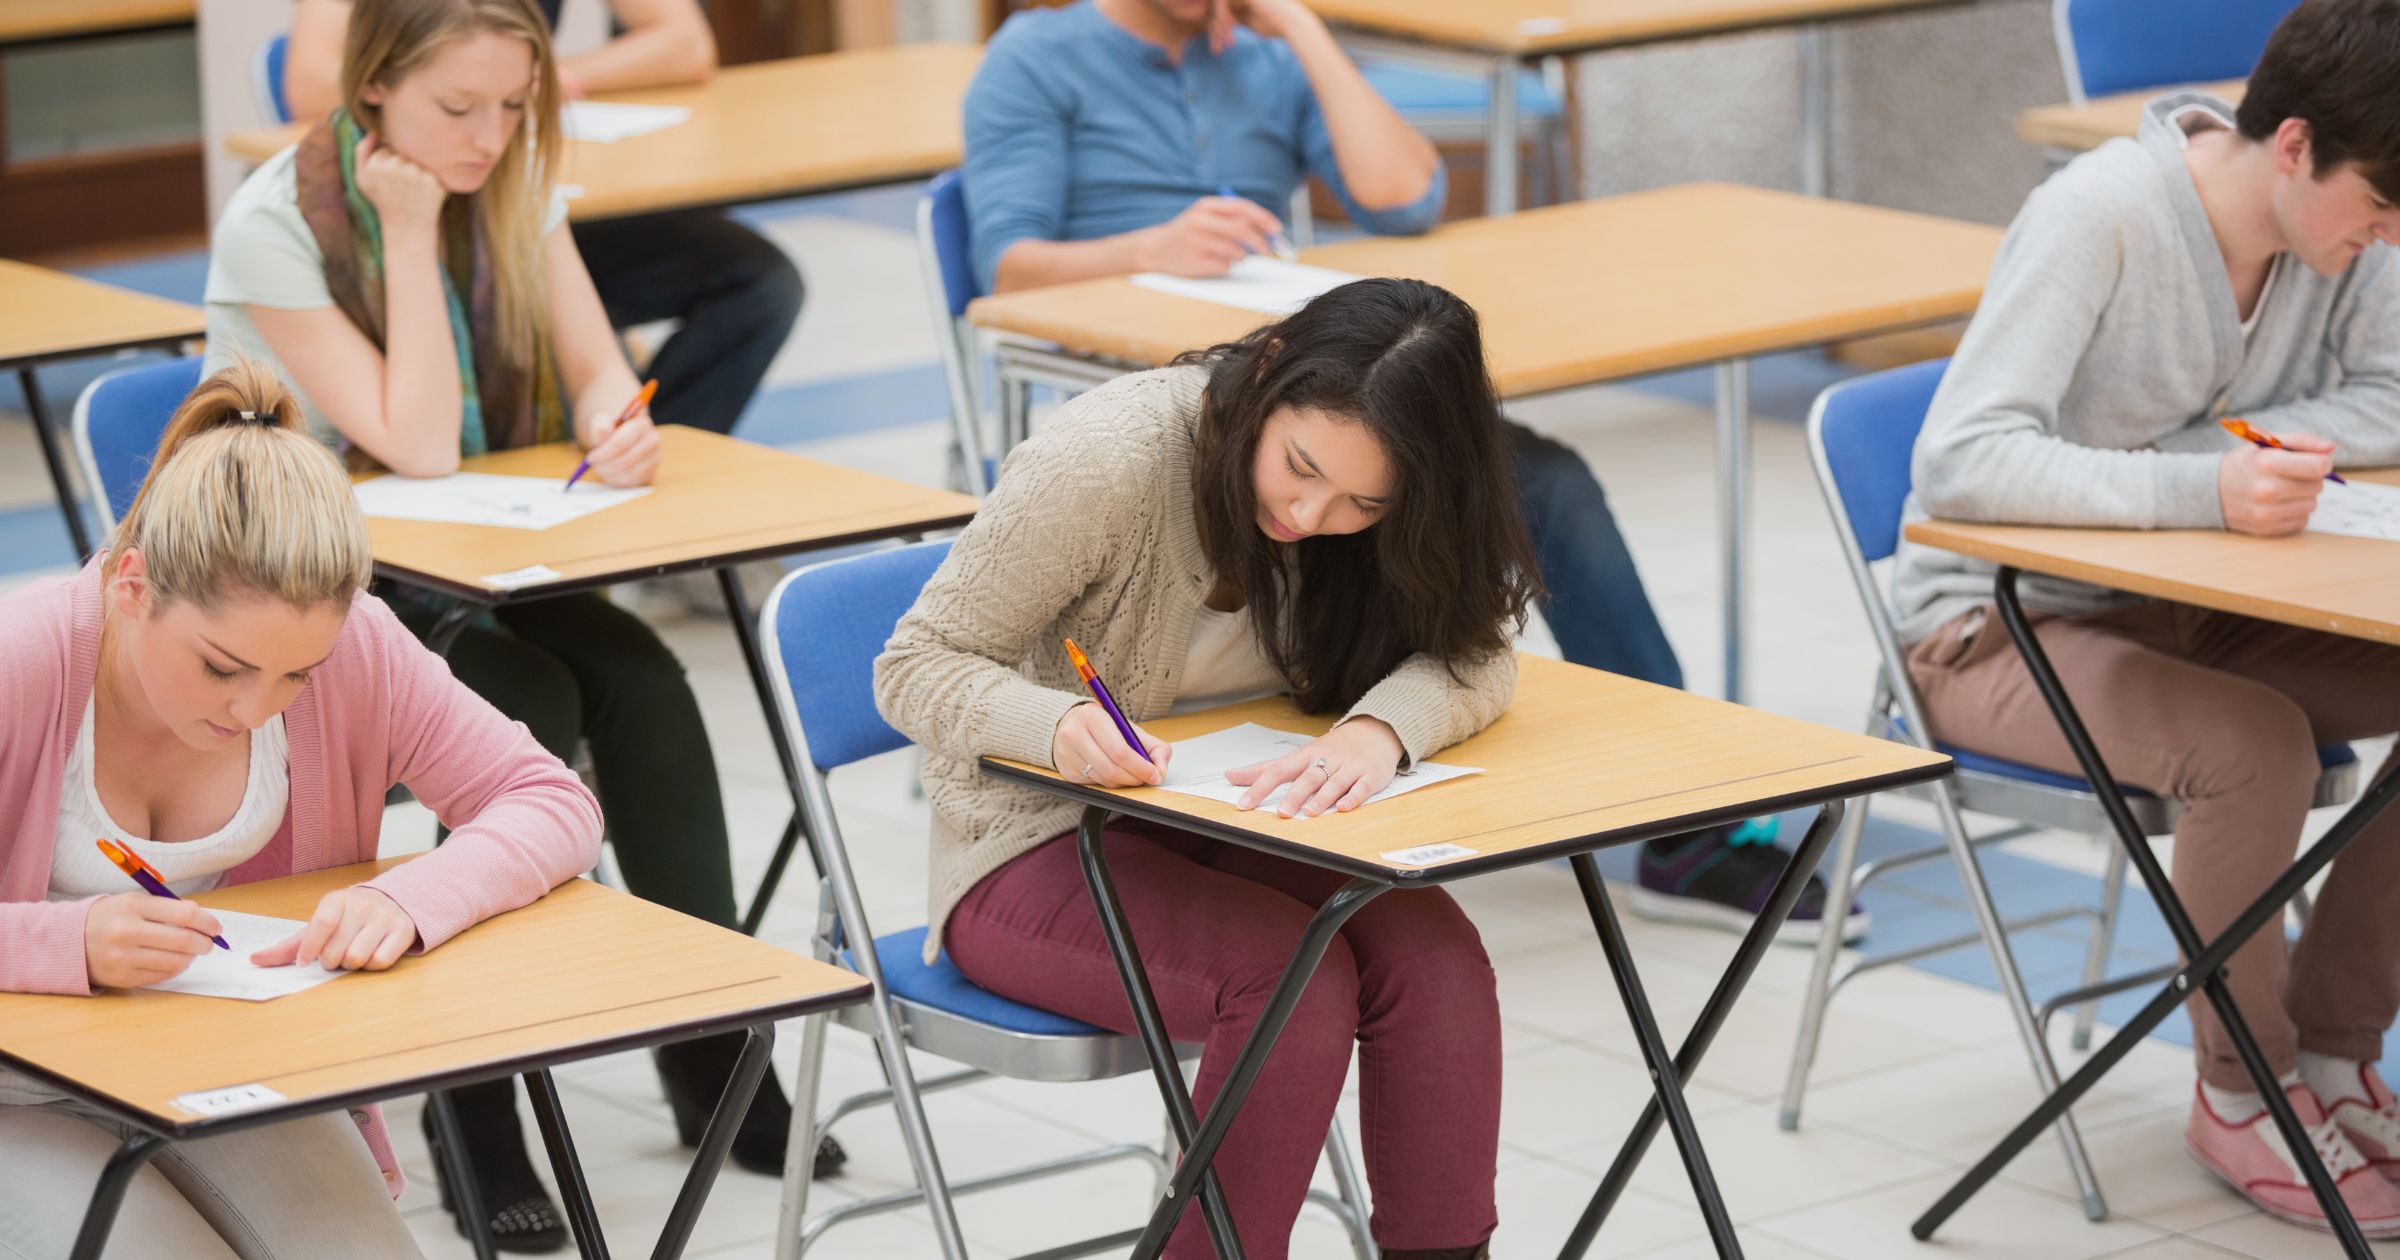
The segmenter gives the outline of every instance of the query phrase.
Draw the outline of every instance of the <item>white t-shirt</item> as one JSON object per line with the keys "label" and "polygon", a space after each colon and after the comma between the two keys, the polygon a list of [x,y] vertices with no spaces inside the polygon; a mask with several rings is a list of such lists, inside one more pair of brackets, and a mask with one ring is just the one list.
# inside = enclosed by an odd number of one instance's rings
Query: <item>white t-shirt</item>
{"label": "white t-shirt", "polygon": [[[271,367],[293,390],[311,434],[330,446],[338,446],[339,435],[274,354],[245,309],[245,305],[310,311],[335,306],[326,281],[323,254],[296,201],[296,146],[286,148],[263,163],[235,190],[213,232],[204,297],[206,352],[203,373],[214,373],[239,355]],[[543,229],[545,236],[566,220],[566,199],[554,186]]]}
{"label": "white t-shirt", "polygon": [[[160,842],[139,837],[118,826],[109,816],[97,792],[94,753],[94,704],[89,701],[64,771],[47,899],[60,902],[139,889],[97,849],[99,838],[114,839],[154,866],[171,890],[186,896],[217,887],[223,875],[261,852],[279,830],[289,802],[289,747],[283,716],[278,714],[251,734],[245,791],[232,816],[212,834],[190,841]],[[0,1067],[0,1105],[38,1105],[63,1096],[47,1086],[14,1071]]]}
{"label": "white t-shirt", "polygon": [[1203,606],[1196,613],[1176,698],[1169,713],[1186,713],[1280,693],[1289,686],[1274,669],[1254,631],[1254,622],[1248,611],[1222,612]]}

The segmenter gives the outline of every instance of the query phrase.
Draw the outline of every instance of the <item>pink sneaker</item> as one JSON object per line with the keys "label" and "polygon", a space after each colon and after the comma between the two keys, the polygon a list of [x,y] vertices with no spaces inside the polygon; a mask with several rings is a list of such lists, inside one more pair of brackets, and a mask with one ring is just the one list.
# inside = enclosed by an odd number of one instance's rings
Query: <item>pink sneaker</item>
{"label": "pink sneaker", "polygon": [[2332,1119],[2370,1165],[2387,1180],[2400,1180],[2400,1106],[2372,1064],[2360,1064],[2360,1082],[2366,1101],[2346,1096],[2333,1104],[2330,1110]]}
{"label": "pink sneaker", "polygon": [[[2241,1124],[2220,1119],[2197,1088],[2185,1139],[2194,1158],[2271,1215],[2319,1231],[2330,1231],[2324,1214],[2267,1111]],[[2364,1235],[2376,1239],[2400,1238],[2400,1191],[2378,1174],[2326,1113],[2317,1097],[2306,1085],[2288,1085],[2286,1094]]]}

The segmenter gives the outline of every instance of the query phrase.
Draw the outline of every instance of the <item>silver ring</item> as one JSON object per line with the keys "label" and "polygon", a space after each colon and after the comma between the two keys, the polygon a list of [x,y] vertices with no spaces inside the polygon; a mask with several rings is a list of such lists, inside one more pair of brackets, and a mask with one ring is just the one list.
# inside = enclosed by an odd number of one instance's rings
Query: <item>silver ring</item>
{"label": "silver ring", "polygon": [[1081,777],[1088,781],[1094,779],[1094,767],[1092,763],[1087,763],[1083,768]]}
{"label": "silver ring", "polygon": [[1322,772],[1328,772],[1328,762],[1326,758],[1322,757],[1317,757],[1312,763],[1312,768]]}

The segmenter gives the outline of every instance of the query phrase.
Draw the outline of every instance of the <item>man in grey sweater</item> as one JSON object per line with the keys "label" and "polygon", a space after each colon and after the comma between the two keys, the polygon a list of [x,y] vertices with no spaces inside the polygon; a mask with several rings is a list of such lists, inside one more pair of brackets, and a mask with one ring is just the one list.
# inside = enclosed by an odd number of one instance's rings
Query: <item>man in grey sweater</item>
{"label": "man in grey sweater", "polygon": [[[1915,449],[1909,517],[2138,529],[2220,528],[2269,537],[2303,530],[2334,466],[2400,463],[2400,111],[2400,0],[2307,0],[2276,30],[2237,111],[2206,95],[2179,92],[2149,104],[2136,139],[2114,141],[2074,161],[2030,197],[2002,245],[1984,300],[1938,392]],[[2123,779],[2187,801],[2175,838],[2171,877],[2203,935],[2218,932],[2292,860],[2319,771],[2315,745],[2400,731],[2400,649],[2059,581],[2026,579],[2021,589],[2042,641],[2105,757]],[[2340,858],[2290,959],[2281,932],[2256,935],[2227,968],[2235,998],[2370,1237],[2400,1237],[2400,1108],[2373,1068],[2400,1003],[2400,816],[2383,817]],[[1911,676],[1942,739],[1989,754],[2072,774],[2076,764],[2022,661],[1990,615],[1991,566],[1904,543],[1892,587]],[[2202,1163],[2275,1215],[2324,1229],[2324,1216],[2290,1161],[2215,1016],[2196,998],[2191,1009],[2200,1075],[2186,1142]],[[2230,416],[2279,436],[2287,450],[2237,443],[2218,424]]]}

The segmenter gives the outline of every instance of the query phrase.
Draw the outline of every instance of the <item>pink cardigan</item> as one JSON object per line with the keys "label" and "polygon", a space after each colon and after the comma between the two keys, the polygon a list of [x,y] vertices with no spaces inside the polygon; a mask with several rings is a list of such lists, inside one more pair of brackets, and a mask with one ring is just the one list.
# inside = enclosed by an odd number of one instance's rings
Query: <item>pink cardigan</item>
{"label": "pink cardigan", "polygon": [[[285,711],[291,797],[283,824],[263,851],[226,875],[232,885],[375,859],[386,793],[395,782],[405,784],[454,831],[440,848],[367,883],[395,900],[418,927],[418,950],[432,949],[479,921],[532,902],[596,862],[603,827],[597,804],[578,778],[517,725],[454,679],[444,662],[421,645],[378,598],[356,595],[334,650]],[[32,583],[0,600],[0,798],[0,991],[88,995],[83,929],[90,902],[46,902],[65,765],[93,688],[102,622],[102,590],[96,561],[73,575]],[[377,1108],[352,1112],[396,1196],[402,1180]]]}

